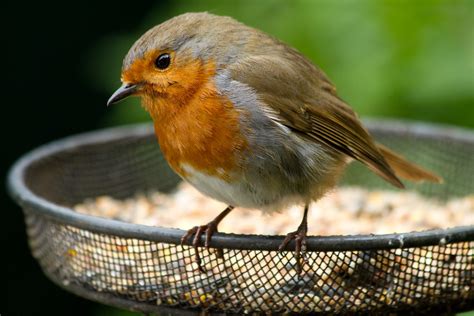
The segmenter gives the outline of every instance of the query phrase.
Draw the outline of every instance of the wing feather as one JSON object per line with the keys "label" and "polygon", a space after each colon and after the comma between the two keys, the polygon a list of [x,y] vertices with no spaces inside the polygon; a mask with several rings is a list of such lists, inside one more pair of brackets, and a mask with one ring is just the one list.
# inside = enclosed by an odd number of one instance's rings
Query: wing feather
{"label": "wing feather", "polygon": [[403,188],[403,185],[387,162],[370,135],[351,108],[337,96],[336,90],[324,73],[295,50],[279,43],[274,54],[260,55],[246,58],[232,65],[228,69],[233,79],[245,84],[254,89],[260,101],[275,114],[270,116],[296,133],[314,141],[324,144],[361,162],[374,172],[395,186]]}

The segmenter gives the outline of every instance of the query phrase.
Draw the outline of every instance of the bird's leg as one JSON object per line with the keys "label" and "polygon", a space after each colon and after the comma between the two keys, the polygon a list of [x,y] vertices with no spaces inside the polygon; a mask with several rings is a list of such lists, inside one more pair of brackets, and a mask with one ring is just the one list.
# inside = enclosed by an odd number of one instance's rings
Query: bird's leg
{"label": "bird's leg", "polygon": [[[192,244],[194,248],[195,252],[195,260],[198,265],[200,271],[204,272],[204,271],[201,265],[201,259],[199,251],[199,247],[201,243],[201,237],[205,231],[206,235],[205,244],[205,248],[209,248],[209,244],[212,238],[212,235],[216,232],[218,232],[218,225],[222,220],[226,216],[233,210],[234,206],[229,206],[224,210],[216,217],[206,225],[196,226],[188,230],[186,234],[181,238],[181,245],[187,242],[187,241],[194,233],[194,236]],[[223,256],[221,249],[218,249],[218,258]]]}
{"label": "bird's leg", "polygon": [[278,251],[283,251],[286,247],[289,242],[294,239],[295,241],[295,258],[297,262],[297,273],[300,274],[302,270],[301,253],[305,254],[307,242],[307,217],[309,205],[305,204],[304,213],[301,223],[296,231],[288,233],[286,237],[280,246]]}

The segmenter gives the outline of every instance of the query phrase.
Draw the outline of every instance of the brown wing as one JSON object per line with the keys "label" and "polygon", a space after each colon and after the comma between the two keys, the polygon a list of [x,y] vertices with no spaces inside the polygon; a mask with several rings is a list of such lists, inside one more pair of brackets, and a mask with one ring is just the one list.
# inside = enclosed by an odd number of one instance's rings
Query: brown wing
{"label": "brown wing", "polygon": [[377,174],[392,184],[400,188],[404,187],[377,147],[372,138],[349,106],[344,103],[336,94],[336,90],[325,74],[295,50],[278,43],[274,54],[258,55],[247,58],[229,67],[233,79],[246,84],[255,90],[259,98],[268,108],[270,113],[275,113],[271,117],[298,133],[306,137],[322,143],[363,163]]}

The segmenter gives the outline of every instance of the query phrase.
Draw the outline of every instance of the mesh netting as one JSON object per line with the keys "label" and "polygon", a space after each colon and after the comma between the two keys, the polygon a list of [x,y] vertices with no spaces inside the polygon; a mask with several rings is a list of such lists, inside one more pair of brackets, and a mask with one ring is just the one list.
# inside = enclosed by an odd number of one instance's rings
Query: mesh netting
{"label": "mesh netting", "polygon": [[[47,275],[58,284],[80,295],[109,304],[146,312],[158,311],[165,306],[177,312],[183,308],[242,314],[265,312],[360,313],[410,310],[425,311],[431,310],[446,311],[462,310],[474,305],[474,242],[471,233],[464,238],[442,239],[435,243],[431,241],[418,247],[412,247],[401,242],[395,246],[364,247],[362,238],[359,247],[340,251],[336,244],[323,250],[307,252],[303,273],[297,275],[292,252],[281,253],[268,247],[243,249],[219,247],[219,238],[212,245],[223,249],[224,258],[219,258],[215,249],[200,249],[205,273],[197,270],[193,247],[176,245],[177,241],[155,228],[148,237],[138,225],[131,225],[132,229],[114,231],[113,224],[95,222],[94,218],[76,214],[74,218],[68,218],[68,212],[47,209],[49,204],[30,202],[24,203],[28,234],[32,251]],[[106,194],[119,198],[129,197],[136,192],[150,189],[171,190],[180,180],[168,169],[149,127],[86,135],[54,145],[32,155],[24,162],[26,187],[35,194],[57,205],[69,207],[88,198]],[[408,187],[423,194],[443,199],[474,193],[474,138],[468,133],[463,134],[409,125],[385,124],[372,124],[371,132],[378,140],[424,166],[435,171],[445,179],[445,185],[422,184]],[[361,166],[353,164],[342,183],[373,188],[390,188]],[[14,192],[20,200],[28,200],[22,193]],[[19,190],[14,183],[12,191]]]}

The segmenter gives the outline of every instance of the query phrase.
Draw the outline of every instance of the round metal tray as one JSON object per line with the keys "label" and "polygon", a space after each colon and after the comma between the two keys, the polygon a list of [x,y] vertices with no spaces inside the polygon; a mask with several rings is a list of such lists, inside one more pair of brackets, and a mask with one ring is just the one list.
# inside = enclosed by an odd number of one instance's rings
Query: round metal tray
{"label": "round metal tray", "polygon": [[[241,235],[217,233],[212,240],[210,250],[200,249],[206,273],[201,273],[193,264],[193,247],[178,245],[184,231],[172,228],[143,226],[76,213],[71,207],[89,198],[105,195],[121,198],[132,196],[135,192],[153,189],[166,192],[174,188],[180,180],[168,167],[159,150],[150,124],[102,130],[71,137],[45,145],[23,156],[10,170],[8,181],[9,193],[23,207],[31,251],[49,278],[67,290],[89,299],[135,311],[181,315],[201,312],[234,314],[251,313],[296,313],[329,314],[408,312],[419,314],[437,312],[449,313],[474,307],[474,226],[468,226],[400,234],[343,236],[313,236],[308,239],[307,263],[301,275],[295,273],[291,253],[281,254],[277,250],[284,236]],[[451,127],[393,121],[367,121],[367,125],[376,139],[442,176],[446,182],[442,185],[430,184],[408,185],[408,189],[443,200],[474,193],[474,132]],[[371,188],[390,189],[386,184],[356,162],[350,166],[341,183]],[[225,260],[218,258],[212,248],[222,248]]]}

